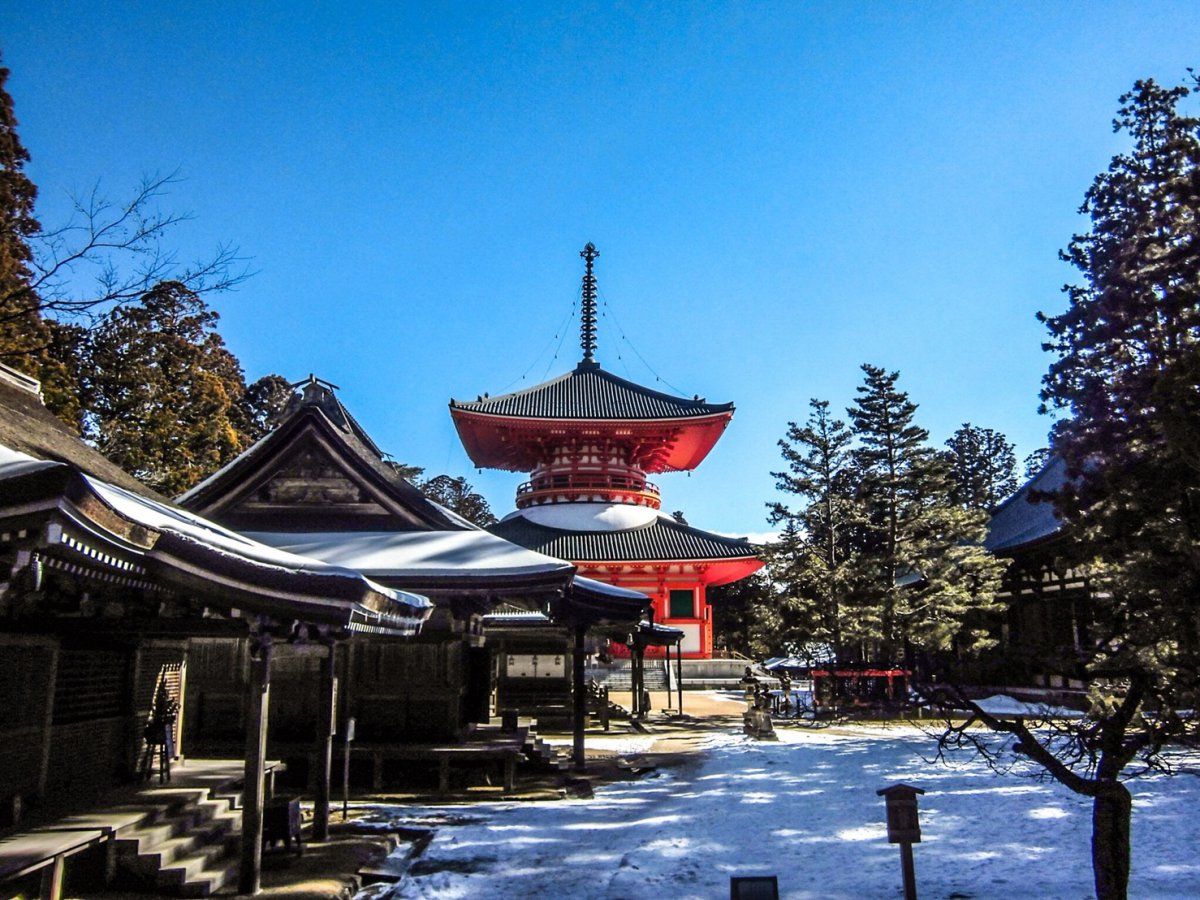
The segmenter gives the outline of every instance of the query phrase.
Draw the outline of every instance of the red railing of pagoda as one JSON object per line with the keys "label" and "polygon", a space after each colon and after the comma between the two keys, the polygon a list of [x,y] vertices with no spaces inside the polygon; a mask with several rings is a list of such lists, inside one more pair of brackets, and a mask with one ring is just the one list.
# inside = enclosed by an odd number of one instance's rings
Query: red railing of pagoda
{"label": "red railing of pagoda", "polygon": [[517,506],[522,507],[528,505],[539,496],[560,495],[573,498],[589,492],[603,492],[607,494],[625,495],[644,505],[658,507],[660,500],[659,488],[651,482],[620,475],[596,475],[556,474],[543,478],[535,479],[519,486],[517,490]]}

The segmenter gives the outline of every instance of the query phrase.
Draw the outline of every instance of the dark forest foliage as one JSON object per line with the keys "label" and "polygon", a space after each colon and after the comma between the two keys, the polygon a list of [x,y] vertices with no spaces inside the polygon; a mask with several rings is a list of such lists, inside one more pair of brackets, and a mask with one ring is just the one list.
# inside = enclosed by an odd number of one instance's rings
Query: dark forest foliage
{"label": "dark forest foliage", "polygon": [[[1060,552],[1059,563],[1089,577],[1091,625],[1079,646],[1077,663],[1090,685],[1090,705],[1083,719],[1048,721],[1041,730],[1025,719],[989,715],[961,694],[944,698],[991,728],[1017,737],[1014,748],[1074,792],[1093,798],[1093,863],[1096,893],[1103,900],[1125,897],[1130,869],[1131,794],[1122,781],[1142,772],[1171,770],[1163,750],[1200,739],[1195,713],[1200,695],[1200,437],[1200,133],[1200,120],[1180,111],[1190,88],[1139,81],[1122,99],[1113,129],[1129,137],[1130,149],[1116,156],[1087,192],[1081,211],[1090,217],[1090,230],[1075,236],[1061,256],[1078,270],[1080,281],[1065,288],[1069,304],[1062,314],[1041,316],[1051,335],[1045,347],[1056,356],[1044,380],[1044,407],[1067,412],[1051,431],[1052,450],[1066,462],[1069,481],[1052,499],[1070,535]],[[981,746],[967,727],[949,729],[943,743]]]}

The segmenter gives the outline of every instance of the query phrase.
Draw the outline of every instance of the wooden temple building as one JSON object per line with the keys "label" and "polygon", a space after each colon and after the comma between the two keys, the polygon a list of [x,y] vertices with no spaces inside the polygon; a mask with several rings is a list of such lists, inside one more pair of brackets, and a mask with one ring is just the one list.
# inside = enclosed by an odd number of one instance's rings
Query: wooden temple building
{"label": "wooden temple building", "polygon": [[[713,652],[713,621],[705,589],[745,578],[763,565],[748,541],[699,530],[662,513],[659,489],[646,476],[668,472],[691,471],[703,461],[731,421],[735,407],[658,392],[608,373],[596,361],[596,249],[590,242],[581,253],[586,265],[582,291],[581,362],[567,374],[519,392],[450,403],[450,413],[468,454],[477,467],[529,473],[529,480],[517,488],[516,510],[490,529],[493,534],[534,551],[573,562],[588,578],[648,594],[653,600],[652,621],[682,632],[682,652],[685,658],[709,659]],[[661,653],[663,649],[651,646],[647,653]]]}
{"label": "wooden temple building", "polygon": [[1040,471],[997,509],[990,521],[984,547],[997,556],[1010,560],[998,598],[1006,602],[1006,610],[993,626],[997,647],[983,656],[977,668],[970,673],[970,681],[988,690],[994,688],[1030,699],[1051,698],[1053,702],[1068,702],[1085,690],[1084,674],[1079,668],[1081,642],[1087,639],[1093,587],[1085,576],[1062,562],[1062,549],[1072,539],[1047,497],[1061,488],[1067,476],[1065,461],[1053,455]]}
{"label": "wooden temple building", "polygon": [[[588,629],[636,626],[650,601],[644,594],[580,577],[574,564],[517,545],[476,526],[430,500],[400,474],[338,399],[331,385],[310,377],[280,423],[251,449],[179,498],[181,505],[273,547],[358,571],[382,585],[427,596],[435,606],[419,637],[404,644],[371,640],[356,641],[337,661],[339,709],[356,720],[358,759],[351,779],[381,787],[412,769],[402,744],[457,741],[499,713],[493,694],[500,663],[483,631],[483,617],[503,605],[539,613],[571,636],[568,646],[559,648],[561,671],[572,686],[571,715],[576,738],[575,763],[583,765],[583,648]],[[236,669],[247,648],[226,640],[216,640],[196,649],[188,681],[189,699],[195,701],[184,737],[217,753],[229,738],[227,709],[237,702]],[[305,764],[311,697],[289,690],[287,706],[276,717],[271,751],[297,769]],[[297,660],[279,679],[306,679],[307,660]]]}
{"label": "wooden temple building", "polygon": [[[130,867],[122,887],[166,895],[204,895],[235,879],[243,893],[258,890],[267,802],[275,777],[314,800],[314,838],[326,836],[336,750],[349,762],[351,783],[379,786],[432,778],[445,789],[448,763],[503,767],[507,790],[525,738],[501,735],[489,744],[496,662],[482,630],[482,618],[502,605],[534,612],[570,637],[566,657],[576,766],[584,762],[584,648],[589,630],[638,630],[650,601],[644,594],[582,578],[571,563],[514,545],[431,502],[401,476],[337,399],[331,387],[311,377],[278,426],[240,457],[174,502],[155,494],[74,437],[41,405],[38,383],[0,366],[0,883],[43,874],[43,895],[61,895],[65,859],[100,856],[105,881],[116,877],[111,848],[120,845]],[[160,789],[161,808],[133,811],[127,795],[115,808],[95,810],[116,789],[146,793],[145,774],[165,771],[175,762],[177,781]],[[200,827],[223,848],[238,834],[233,866],[187,836]],[[243,801],[240,809],[215,809],[218,782]]]}
{"label": "wooden temple building", "polygon": [[[207,642],[221,642],[242,649],[229,674],[239,702],[225,709],[239,738],[228,750],[236,761],[229,779],[242,781],[240,855],[232,867],[243,893],[258,890],[267,786],[266,740],[280,697],[271,702],[274,676],[290,657],[311,661],[316,671],[302,689],[312,700],[309,754],[318,762],[312,776],[317,835],[328,829],[334,650],[365,636],[385,645],[416,636],[433,609],[426,597],[381,586],[352,570],[273,549],[181,509],[156,495],[75,438],[42,406],[37,382],[0,366],[0,881],[42,871],[41,895],[55,898],[63,889],[64,858],[121,845],[129,847],[133,867],[151,865],[172,891],[204,893],[221,886],[231,870],[216,870],[209,855],[183,860],[183,840],[165,840],[164,810],[134,807],[127,795],[117,809],[80,814],[114,789],[139,782],[139,776],[185,754],[191,713],[184,684],[191,651]],[[171,801],[177,818],[234,817],[235,811],[217,812],[207,789],[179,790]]]}

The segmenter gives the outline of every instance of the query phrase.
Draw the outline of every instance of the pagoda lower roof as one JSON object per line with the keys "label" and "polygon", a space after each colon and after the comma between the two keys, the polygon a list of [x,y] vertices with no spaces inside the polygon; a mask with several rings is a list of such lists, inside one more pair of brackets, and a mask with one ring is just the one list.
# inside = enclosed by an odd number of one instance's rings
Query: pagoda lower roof
{"label": "pagoda lower roof", "polygon": [[623,420],[636,421],[701,417],[724,413],[733,414],[733,403],[713,404],[699,398],[687,399],[651,389],[613,375],[594,363],[581,362],[575,369],[557,378],[523,390],[495,397],[482,397],[472,402],[451,400],[450,409],[516,418],[599,420]]}
{"label": "pagoda lower roof", "polygon": [[661,514],[645,525],[627,529],[581,531],[550,527],[534,523],[518,513],[490,527],[492,533],[540,553],[578,563],[651,562],[699,562],[737,560],[753,561],[757,559],[756,549],[745,539],[724,536],[694,528]]}

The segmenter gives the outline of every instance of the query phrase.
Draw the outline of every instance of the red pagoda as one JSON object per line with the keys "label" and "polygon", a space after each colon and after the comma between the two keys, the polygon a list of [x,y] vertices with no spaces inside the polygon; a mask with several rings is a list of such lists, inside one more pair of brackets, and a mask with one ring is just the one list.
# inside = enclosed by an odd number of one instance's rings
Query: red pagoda
{"label": "red pagoda", "polygon": [[451,415],[468,454],[477,467],[530,473],[530,479],[517,489],[516,510],[490,530],[513,543],[574,563],[582,575],[613,585],[642,592],[653,597],[654,622],[682,630],[684,657],[711,658],[714,632],[705,589],[744,578],[763,566],[748,541],[702,531],[661,512],[660,492],[647,475],[695,469],[711,450],[733,417],[734,404],[712,404],[699,397],[688,399],[652,390],[606,372],[596,361],[596,281],[593,268],[599,253],[590,242],[581,253],[586,263],[582,295],[581,330],[582,359],[572,372],[525,390],[496,397],[483,396],[472,402],[450,401]]}

